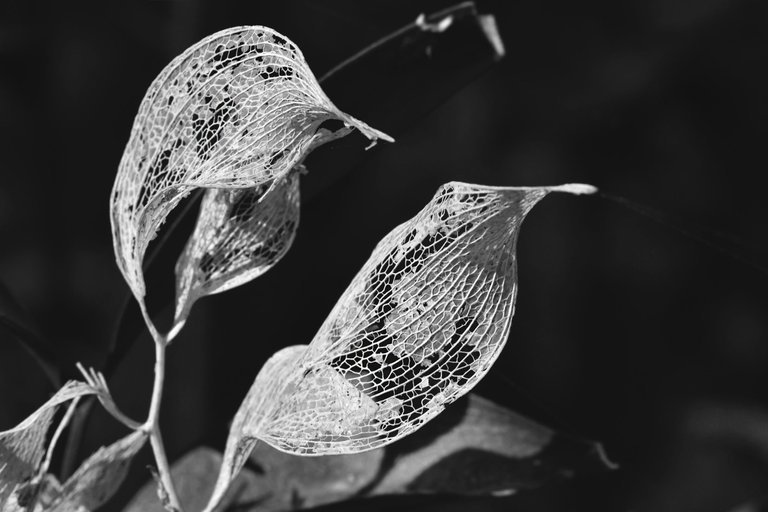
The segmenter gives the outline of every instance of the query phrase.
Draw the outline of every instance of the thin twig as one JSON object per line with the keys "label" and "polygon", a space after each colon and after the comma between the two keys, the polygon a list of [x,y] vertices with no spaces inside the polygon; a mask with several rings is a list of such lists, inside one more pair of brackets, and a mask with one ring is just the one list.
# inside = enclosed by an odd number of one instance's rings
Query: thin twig
{"label": "thin twig", "polygon": [[147,419],[144,425],[144,429],[148,433],[155,458],[160,479],[169,499],[171,506],[179,512],[183,512],[171,475],[169,463],[165,450],[159,424],[159,417],[165,373],[165,365],[167,341],[154,327],[144,306],[141,305],[142,313],[155,341],[155,357],[154,380],[151,401]]}
{"label": "thin twig", "polygon": [[73,399],[52,437],[44,460],[40,467],[39,474],[44,474],[48,472],[52,458],[54,450],[59,438],[71,419],[76,409],[78,403],[81,397],[79,396]]}
{"label": "thin twig", "polygon": [[107,412],[111,414],[116,419],[132,430],[137,430],[142,427],[142,424],[132,419],[123,413],[117,406],[109,390],[106,380],[103,375],[92,368],[86,370],[79,361],[76,366],[90,386],[97,390],[97,397]]}

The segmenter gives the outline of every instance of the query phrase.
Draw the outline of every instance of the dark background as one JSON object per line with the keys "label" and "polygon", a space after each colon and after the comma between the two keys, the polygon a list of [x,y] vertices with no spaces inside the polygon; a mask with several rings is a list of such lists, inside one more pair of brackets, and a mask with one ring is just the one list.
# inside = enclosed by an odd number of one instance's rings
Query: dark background
{"label": "dark background", "polygon": [[[622,469],[608,476],[586,476],[508,501],[524,510],[731,510],[768,496],[768,273],[733,256],[768,268],[764,183],[768,72],[768,4],[758,1],[698,0],[564,1],[525,0],[510,2],[477,1],[481,12],[494,13],[507,50],[505,59],[428,116],[416,116],[394,145],[380,143],[349,173],[302,203],[302,221],[294,247],[274,270],[244,287],[200,302],[171,350],[162,424],[171,459],[204,442],[222,447],[228,422],[263,361],[279,347],[308,342],[379,238],[426,203],[440,184],[453,179],[496,185],[533,185],[585,182],[663,213],[660,224],[605,199],[554,195],[535,208],[523,227],[519,245],[520,293],[509,343],[478,392],[570,434],[601,441]],[[126,286],[113,260],[107,199],[135,112],[148,84],[176,54],[211,32],[238,24],[269,25],[297,42],[318,76],[366,45],[426,13],[452,4],[439,1],[187,1],[141,2],[5,2],[0,9],[0,277],[66,362],[101,366]],[[43,402],[51,390],[32,360],[6,333],[0,333],[0,430],[11,427]],[[111,381],[116,400],[129,415],[144,419],[149,399],[153,350],[147,337],[131,351]],[[84,455],[124,432],[100,411],[89,425]],[[377,99],[358,86],[330,95],[338,107]],[[145,479],[150,450],[144,450],[120,499],[124,499]],[[671,228],[678,223],[712,243],[702,244]],[[334,146],[317,150],[322,163],[332,161]]]}

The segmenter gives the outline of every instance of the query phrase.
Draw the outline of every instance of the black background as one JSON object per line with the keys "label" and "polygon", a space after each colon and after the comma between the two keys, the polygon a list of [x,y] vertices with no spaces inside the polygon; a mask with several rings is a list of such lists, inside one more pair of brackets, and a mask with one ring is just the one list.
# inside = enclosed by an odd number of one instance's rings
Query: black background
{"label": "black background", "polygon": [[[715,0],[523,1],[478,1],[480,11],[495,14],[508,55],[496,66],[428,116],[418,116],[394,144],[380,143],[355,169],[303,202],[301,226],[293,249],[273,271],[245,286],[198,303],[186,328],[171,348],[162,424],[171,459],[204,442],[221,447],[230,419],[264,359],[280,347],[308,342],[379,238],[426,203],[440,184],[454,179],[496,185],[533,185],[586,182],[664,213],[727,251],[696,242],[670,228],[604,199],[553,195],[533,210],[523,228],[519,244],[520,292],[509,344],[477,392],[566,432],[601,441],[622,470],[607,477],[585,475],[570,484],[506,501],[525,510],[729,510],[768,494],[768,274],[733,257],[733,253],[768,268],[764,187],[768,72],[768,5],[758,1]],[[5,2],[0,9],[0,277],[66,361],[100,366],[126,286],[113,260],[107,199],[135,112],[147,86],[169,60],[205,35],[232,25],[269,25],[296,41],[318,76],[366,45],[426,13],[451,5],[440,1],[187,1],[143,2]],[[0,430],[11,427],[38,406],[51,391],[32,360],[4,333],[0,333]],[[118,403],[131,416],[143,419],[149,399],[153,350],[148,336],[135,346],[110,382]],[[83,454],[115,439],[123,430],[101,412],[93,416]],[[361,86],[331,95],[337,106],[376,100]],[[145,479],[150,450],[144,451],[119,499],[124,499]],[[332,162],[333,146],[317,150],[321,162]]]}

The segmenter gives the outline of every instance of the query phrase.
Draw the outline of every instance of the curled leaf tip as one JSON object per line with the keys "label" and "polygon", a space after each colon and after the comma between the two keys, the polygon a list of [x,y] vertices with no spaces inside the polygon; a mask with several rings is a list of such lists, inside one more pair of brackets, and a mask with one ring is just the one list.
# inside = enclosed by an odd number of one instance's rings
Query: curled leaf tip
{"label": "curled leaf tip", "polygon": [[479,15],[478,19],[481,28],[488,41],[494,49],[495,60],[501,59],[506,53],[503,41],[499,33],[495,18],[493,15]]}
{"label": "curled leaf tip", "polygon": [[454,18],[451,14],[436,21],[431,22],[427,21],[426,14],[422,13],[415,19],[415,24],[422,30],[426,32],[439,33],[446,31],[453,24]]}
{"label": "curled leaf tip", "polygon": [[617,463],[610,459],[602,443],[595,443],[595,451],[599,459],[605,466],[607,468],[611,470],[618,470],[621,466]]}
{"label": "curled leaf tip", "polygon": [[390,137],[338,109],[322,90],[298,47],[286,37],[266,26],[232,27],[214,34],[193,45],[169,64],[151,84],[140,106],[116,176],[110,202],[113,240],[117,263],[137,300],[144,307],[145,286],[142,262],[148,246],[173,208],[195,188],[236,189],[267,187],[284,179],[315,147],[351,132],[330,133],[322,128],[324,121],[339,120],[360,131],[367,139],[393,141]]}
{"label": "curled leaf tip", "polygon": [[570,193],[576,195],[582,195],[593,194],[598,191],[597,187],[588,184],[576,183],[570,183],[557,186],[549,187],[547,188],[551,191],[563,192]]}
{"label": "curled leaf tip", "polygon": [[[345,114],[339,112],[339,116],[346,119],[345,126],[356,129],[367,138],[374,143],[380,139],[392,143],[395,141],[393,137],[381,131],[376,129],[361,121]],[[367,149],[373,146],[369,146]]]}

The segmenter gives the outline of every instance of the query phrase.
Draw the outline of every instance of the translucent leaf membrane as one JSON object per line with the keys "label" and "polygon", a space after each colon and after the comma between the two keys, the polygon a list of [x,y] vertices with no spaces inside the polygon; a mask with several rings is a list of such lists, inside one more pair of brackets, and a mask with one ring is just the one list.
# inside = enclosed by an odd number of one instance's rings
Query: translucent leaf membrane
{"label": "translucent leaf membrane", "polygon": [[185,321],[194,302],[202,296],[221,292],[245,283],[261,275],[277,263],[291,246],[298,226],[300,210],[299,177],[298,172],[292,172],[277,184],[267,194],[268,184],[246,189],[208,189],[203,198],[196,227],[176,265],[176,276],[177,282],[175,324],[172,332],[177,332]]}
{"label": "translucent leaf membrane", "polygon": [[83,395],[96,393],[88,384],[74,381],[69,381],[58,392],[19,425],[10,430],[0,433],[0,510],[11,509],[10,501],[17,502],[13,494],[24,483],[36,475],[44,457],[46,449],[46,436],[58,407],[63,403]]}
{"label": "translucent leaf membrane", "polygon": [[[212,35],[192,46],[170,63],[151,84],[141,104],[119,167],[111,197],[111,215],[114,245],[118,264],[134,294],[141,303],[145,293],[141,264],[147,246],[169,213],[190,190],[197,187],[242,188],[259,186],[282,177],[301,162],[309,150],[329,140],[345,135],[355,128],[371,140],[391,138],[344,113],[334,106],[321,89],[297,46],[285,37],[266,27],[252,26],[230,28]],[[326,120],[341,120],[346,126],[335,133],[319,126]]]}
{"label": "translucent leaf membrane", "polygon": [[415,431],[468,391],[488,372],[508,337],[516,295],[516,243],[520,225],[531,208],[549,192],[592,193],[595,187],[577,184],[532,188],[491,187],[455,182],[444,185],[422,211],[384,237],[336,305],[308,347],[290,347],[279,352],[264,365],[239,410],[231,430],[216,490],[207,510],[212,510],[258,438],[284,452],[303,455],[356,453],[384,446]]}
{"label": "translucent leaf membrane", "polygon": [[273,355],[263,366],[242,403],[231,425],[225,449],[222,463],[212,496],[205,510],[210,512],[220,503],[231,483],[237,476],[250,454],[257,440],[250,432],[259,429],[260,424],[265,418],[265,412],[275,405],[275,396],[282,390],[282,377],[290,375],[297,366],[297,362],[306,351],[308,345],[297,345],[284,348]]}
{"label": "translucent leaf membrane", "polygon": [[427,206],[413,218],[386,235],[331,312],[291,375],[281,375],[283,389],[264,422],[247,432],[289,453],[312,455],[359,452],[387,444],[409,434],[440,413],[446,405],[468,392],[488,371],[508,338],[517,290],[516,244],[520,226],[529,210],[550,191],[592,192],[595,188],[582,185],[531,188],[491,187],[455,182],[442,186]]}
{"label": "translucent leaf membrane", "polygon": [[109,499],[119,487],[127,473],[131,459],[139,451],[146,441],[147,435],[142,431],[137,430],[109,446],[101,448],[89,457],[67,481],[62,487],[59,495],[50,508],[50,512],[59,512],[88,511],[95,510]]}

